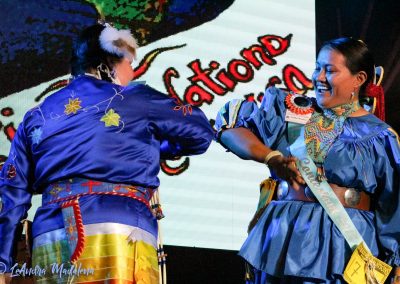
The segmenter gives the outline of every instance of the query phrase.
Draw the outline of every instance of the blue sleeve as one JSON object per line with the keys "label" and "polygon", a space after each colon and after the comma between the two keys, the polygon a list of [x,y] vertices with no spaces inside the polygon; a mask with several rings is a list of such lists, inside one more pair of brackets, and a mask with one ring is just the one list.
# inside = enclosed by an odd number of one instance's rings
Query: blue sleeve
{"label": "blue sleeve", "polygon": [[284,101],[286,94],[285,92],[277,88],[271,87],[266,90],[262,101],[259,108],[254,102],[249,102],[241,100],[233,100],[227,103],[219,112],[216,119],[215,127],[217,131],[217,139],[218,141],[223,130],[231,128],[244,127],[250,130],[266,145],[276,150],[281,142],[281,140],[285,135],[286,124],[285,119],[286,109]]}
{"label": "blue sleeve", "polygon": [[253,102],[249,102],[244,100],[235,99],[226,103],[219,111],[217,115],[214,127],[216,131],[216,139],[218,142],[222,132],[227,129],[242,127],[247,127],[246,122],[251,116],[258,109],[257,104]]}
{"label": "blue sleeve", "polygon": [[380,189],[376,205],[376,225],[382,258],[387,264],[394,266],[400,266],[400,249],[399,245],[400,241],[400,158],[400,148],[397,134],[388,130],[385,134],[384,147],[379,147],[375,144],[374,154],[376,159],[375,168],[377,178],[379,182],[378,186]]}
{"label": "blue sleeve", "polygon": [[24,129],[23,123],[21,123],[13,140],[8,158],[3,165],[0,175],[0,204],[2,208],[0,210],[0,261],[6,265],[8,272],[13,264],[13,252],[15,248],[17,226],[21,220],[27,216],[27,212],[31,205],[31,199],[32,195],[31,186],[33,172],[31,166],[31,162]]}
{"label": "blue sleeve", "polygon": [[157,92],[156,90],[150,89],[151,96],[149,110],[149,119],[150,129],[161,142],[161,154],[162,158],[170,158],[178,156],[197,155],[205,152],[211,143],[214,133],[209,121],[204,114],[199,108],[188,105],[179,104],[174,100],[161,93]]}

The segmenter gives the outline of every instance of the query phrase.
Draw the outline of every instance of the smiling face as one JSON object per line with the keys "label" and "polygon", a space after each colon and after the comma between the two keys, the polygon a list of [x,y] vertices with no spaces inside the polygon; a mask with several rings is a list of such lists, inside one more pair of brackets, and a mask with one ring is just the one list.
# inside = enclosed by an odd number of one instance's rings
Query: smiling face
{"label": "smiling face", "polygon": [[325,47],[319,52],[316,64],[316,68],[312,76],[317,102],[321,108],[331,108],[352,102],[352,92],[356,93],[353,100],[357,100],[360,87],[365,80],[364,75],[360,72],[356,74],[352,74],[346,65],[346,58],[339,52],[333,49]]}

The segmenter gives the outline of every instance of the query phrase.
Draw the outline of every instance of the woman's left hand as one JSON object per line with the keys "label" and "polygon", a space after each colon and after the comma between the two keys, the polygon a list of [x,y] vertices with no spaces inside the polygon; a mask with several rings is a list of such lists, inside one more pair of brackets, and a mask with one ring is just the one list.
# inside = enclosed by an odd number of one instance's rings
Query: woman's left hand
{"label": "woman's left hand", "polygon": [[296,166],[296,158],[292,157],[274,156],[276,157],[271,158],[267,165],[274,170],[275,174],[280,178],[286,180],[295,190],[299,190],[302,184],[305,184],[305,182]]}
{"label": "woman's left hand", "polygon": [[304,186],[306,183],[297,167],[296,163],[294,162],[293,162],[288,165],[289,171],[296,174],[294,176],[290,176],[287,181],[288,181],[291,187],[296,190],[301,190],[299,189],[304,188]]}

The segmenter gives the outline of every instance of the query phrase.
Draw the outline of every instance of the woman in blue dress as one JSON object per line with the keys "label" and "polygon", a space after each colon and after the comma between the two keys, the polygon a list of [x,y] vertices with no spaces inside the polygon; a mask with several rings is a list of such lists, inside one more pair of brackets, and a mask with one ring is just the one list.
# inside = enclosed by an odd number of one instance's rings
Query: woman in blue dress
{"label": "woman in blue dress", "polygon": [[[97,24],[84,30],[76,42],[71,62],[73,79],[68,86],[46,98],[43,103],[27,112],[13,140],[9,156],[2,169],[0,179],[0,260],[3,272],[16,272],[13,254],[16,238],[15,234],[18,223],[25,217],[33,194],[42,194],[42,206],[37,210],[33,223],[33,265],[37,283],[159,283],[159,274],[157,252],[157,238],[158,230],[156,218],[151,209],[152,201],[159,185],[158,173],[160,157],[171,158],[178,156],[200,154],[206,151],[213,137],[213,131],[208,120],[199,108],[193,107],[190,112],[183,112],[171,98],[143,84],[129,85],[134,75],[131,64],[136,54],[136,42],[128,30],[118,30],[108,25]],[[5,282],[5,276],[1,274],[0,281]]]}
{"label": "woman in blue dress", "polygon": [[239,253],[254,269],[254,276],[248,283],[344,283],[343,273],[352,251],[341,233],[304,182],[291,155],[289,147],[292,142],[290,116],[303,120],[307,117],[304,127],[305,148],[317,167],[318,178],[328,182],[373,255],[394,267],[394,275],[400,277],[400,165],[400,152],[398,136],[388,125],[360,106],[360,102],[374,82],[374,64],[372,56],[365,44],[349,37],[327,42],[319,52],[314,73],[312,77],[316,95],[316,101],[274,88],[267,89],[260,107],[253,103],[235,100],[228,103],[219,112],[216,122],[219,143],[242,158],[264,163],[270,168],[272,176],[280,181],[276,198],[269,204],[250,233]]}

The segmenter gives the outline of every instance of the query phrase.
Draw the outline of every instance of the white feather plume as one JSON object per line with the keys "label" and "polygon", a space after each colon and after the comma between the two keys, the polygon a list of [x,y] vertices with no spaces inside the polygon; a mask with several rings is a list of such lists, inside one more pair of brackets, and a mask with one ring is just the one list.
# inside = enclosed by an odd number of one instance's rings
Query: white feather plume
{"label": "white feather plume", "polygon": [[106,51],[116,55],[126,57],[131,60],[136,59],[136,52],[132,52],[126,48],[118,46],[115,43],[122,40],[123,42],[134,50],[136,50],[138,47],[136,39],[134,38],[129,30],[118,30],[108,24],[103,30],[100,35],[99,39],[101,47]]}

